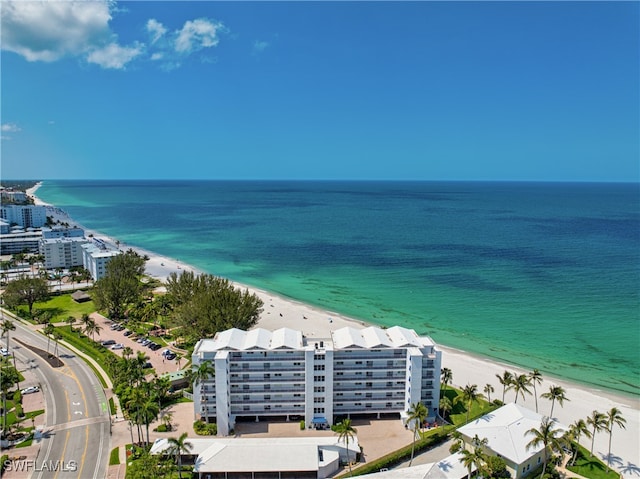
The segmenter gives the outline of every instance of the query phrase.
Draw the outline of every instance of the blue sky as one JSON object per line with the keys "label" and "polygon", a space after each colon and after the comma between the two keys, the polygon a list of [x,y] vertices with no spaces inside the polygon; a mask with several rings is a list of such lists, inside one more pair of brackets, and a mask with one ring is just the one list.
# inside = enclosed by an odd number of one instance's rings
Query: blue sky
{"label": "blue sky", "polygon": [[76,179],[163,178],[262,179],[357,179],[639,181],[639,2],[279,2],[83,2],[2,2],[2,11],[2,172],[2,178]]}

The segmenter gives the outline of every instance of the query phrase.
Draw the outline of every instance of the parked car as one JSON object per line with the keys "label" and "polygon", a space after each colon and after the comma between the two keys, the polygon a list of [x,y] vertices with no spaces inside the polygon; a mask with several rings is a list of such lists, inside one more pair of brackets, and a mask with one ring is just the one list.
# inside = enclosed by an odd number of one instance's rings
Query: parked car
{"label": "parked car", "polygon": [[175,359],[177,355],[175,353],[171,352],[165,355],[165,357],[166,359],[171,360]]}
{"label": "parked car", "polygon": [[117,325],[119,326],[115,329],[118,331],[121,331],[125,329],[125,326],[121,325]]}
{"label": "parked car", "polygon": [[108,346],[116,344],[116,341],[112,339],[110,339],[108,340],[102,341],[101,345],[102,344],[104,346]]}
{"label": "parked car", "polygon": [[130,336],[132,333],[132,331],[128,330],[127,330],[123,332],[124,336]]}
{"label": "parked car", "polygon": [[143,346],[147,346],[151,341],[148,339],[144,339],[139,343]]}
{"label": "parked car", "polygon": [[116,330],[119,326],[119,324],[117,323],[112,323],[110,327],[111,330]]}
{"label": "parked car", "polygon": [[145,341],[149,341],[146,338],[142,337],[141,337],[137,339],[137,342],[141,344]]}
{"label": "parked car", "polygon": [[124,345],[120,343],[116,344],[115,344],[110,348],[113,350],[117,350],[124,349]]}
{"label": "parked car", "polygon": [[36,393],[40,391],[40,388],[37,386],[31,386],[21,390],[21,394],[24,395],[29,394]]}
{"label": "parked car", "polygon": [[155,344],[151,349],[154,351],[156,351],[162,347],[160,344]]}
{"label": "parked car", "polygon": [[10,355],[9,351],[6,348],[2,347],[4,348],[0,348],[0,354],[4,357],[6,357]]}

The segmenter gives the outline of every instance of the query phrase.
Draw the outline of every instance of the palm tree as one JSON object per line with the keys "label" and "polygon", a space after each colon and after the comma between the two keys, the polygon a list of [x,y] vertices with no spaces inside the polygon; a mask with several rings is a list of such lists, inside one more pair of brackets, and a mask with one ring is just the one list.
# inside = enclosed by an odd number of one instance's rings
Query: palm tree
{"label": "palm tree", "polygon": [[530,385],[530,381],[529,377],[525,374],[521,374],[519,375],[514,375],[511,385],[515,392],[515,398],[514,403],[518,404],[517,403],[518,397],[520,395],[524,401],[525,397],[524,392],[530,394],[528,387]]}
{"label": "palm tree", "polygon": [[453,406],[452,402],[451,401],[448,397],[442,397],[444,398],[440,399],[439,405],[442,415],[443,418],[446,418],[451,411]]}
{"label": "palm tree", "polygon": [[[88,314],[84,313],[81,317],[80,320],[81,324],[84,326],[85,330],[87,326],[92,320]],[[80,330],[79,331],[80,333]]]}
{"label": "palm tree", "polygon": [[413,433],[413,437],[411,458],[409,464],[411,466],[414,456],[415,444],[418,433],[418,431],[425,420],[428,414],[427,408],[422,402],[417,402],[412,404],[408,412],[407,422],[412,424]]}
{"label": "palm tree", "polygon": [[181,457],[183,453],[185,454],[193,449],[193,444],[187,441],[187,433],[185,432],[178,438],[172,437],[168,438],[169,448],[169,453],[175,455],[178,465],[179,478],[181,479],[182,461]]}
{"label": "palm tree", "polygon": [[533,428],[527,431],[524,435],[534,435],[533,439],[527,444],[527,449],[538,446],[542,443],[544,453],[543,468],[540,478],[544,477],[548,460],[549,450],[560,448],[560,439],[558,435],[560,434],[560,429],[555,428],[555,421],[549,417],[545,416],[542,419],[539,429]]}
{"label": "palm tree", "polygon": [[[584,434],[587,438],[591,438],[591,433],[588,428],[586,422],[582,419],[577,419],[570,427],[571,434],[576,442],[579,446],[580,437]],[[576,448],[573,454],[572,461],[572,465],[574,464],[577,457],[577,453],[578,449]]]}
{"label": "palm tree", "polygon": [[193,377],[194,382],[194,386],[197,386],[215,375],[215,369],[212,364],[208,361],[203,361],[197,368],[194,372]]}
{"label": "palm tree", "polygon": [[2,321],[1,326],[2,332],[2,336],[6,335],[6,348],[8,352],[10,349],[10,331],[14,331],[16,328],[15,324],[10,320],[6,319]]}
{"label": "palm tree", "polygon": [[69,315],[65,320],[65,323],[69,324],[70,332],[73,332],[73,324],[75,323],[76,319],[73,315]]}
{"label": "palm tree", "polygon": [[442,393],[443,397],[446,390],[447,385],[451,383],[453,378],[452,374],[452,370],[448,368],[442,368],[441,371],[441,381],[443,385]]}
{"label": "palm tree", "polygon": [[461,433],[457,430],[453,430],[451,434],[452,443],[449,449],[450,454],[454,454],[463,449],[464,447],[464,439]]}
{"label": "palm tree", "polygon": [[351,425],[351,419],[343,419],[340,423],[336,424],[334,428],[334,432],[338,434],[338,441],[345,440],[346,447],[347,459],[349,467],[350,477],[352,473],[351,466],[351,461],[349,447],[349,439],[353,439],[355,434],[357,434],[357,430]]}
{"label": "palm tree", "polygon": [[474,450],[464,449],[461,450],[461,455],[460,462],[467,468],[468,472],[467,478],[470,479],[473,466],[475,466],[478,471],[486,459],[486,455],[482,451],[481,447],[474,447]]}
{"label": "palm tree", "polygon": [[55,329],[52,323],[47,323],[43,329],[43,333],[47,336],[47,353],[48,357],[49,355],[50,340],[51,336],[55,330]]}
{"label": "palm tree", "polygon": [[513,377],[511,372],[505,370],[502,376],[501,376],[497,373],[496,376],[503,387],[503,392],[502,401],[504,404],[505,398],[506,390],[510,388],[512,383]]}
{"label": "palm tree", "polygon": [[89,323],[86,323],[84,331],[86,335],[91,335],[93,341],[95,341],[95,335],[96,333],[100,333],[103,327],[98,324],[94,320],[90,318],[88,322]]}
{"label": "palm tree", "polygon": [[570,401],[566,398],[565,393],[566,391],[561,386],[555,385],[551,385],[549,391],[549,392],[541,394],[541,397],[548,399],[552,401],[550,415],[548,416],[553,417],[553,412],[555,401],[557,401],[562,406],[564,401]]}
{"label": "palm tree", "polygon": [[133,351],[131,347],[127,346],[125,346],[122,351],[122,354],[124,358],[126,358],[130,357],[133,353]]}
{"label": "palm tree", "polygon": [[478,400],[479,396],[477,389],[477,385],[473,385],[467,384],[462,390],[462,395],[457,397],[456,401],[460,400],[466,402],[466,423],[469,419],[469,415],[472,404]]}
{"label": "palm tree", "polygon": [[533,370],[529,375],[530,384],[533,386],[534,392],[535,403],[536,413],[538,412],[538,405],[537,398],[538,400],[537,394],[536,385],[542,384],[542,375],[538,369],[533,369]]}
{"label": "palm tree", "polygon": [[159,405],[152,396],[148,395],[145,400],[141,405],[139,411],[141,422],[145,424],[147,437],[146,444],[149,445],[150,443],[149,430],[149,426],[151,422],[156,419],[159,413],[160,409]]}
{"label": "palm tree", "polygon": [[489,404],[490,402],[491,404],[491,393],[495,392],[495,390],[493,386],[491,384],[487,383],[484,388],[484,392],[487,396]]}
{"label": "palm tree", "polygon": [[596,433],[606,428],[607,420],[605,414],[601,413],[594,409],[591,416],[587,418],[586,422],[588,426],[592,427],[592,433],[591,440],[592,438],[591,446],[590,455],[593,456],[593,452],[594,444]]}
{"label": "palm tree", "polygon": [[55,342],[55,346],[54,355],[57,359],[58,356],[58,349],[60,338],[61,340],[63,336],[62,335],[59,331],[55,330],[54,332],[53,330],[53,337]]}
{"label": "palm tree", "polygon": [[608,467],[610,468],[611,458],[611,447],[613,428],[616,425],[626,430],[625,424],[627,420],[622,416],[622,412],[618,408],[614,407],[606,413],[606,429],[609,433],[608,451],[607,460]]}

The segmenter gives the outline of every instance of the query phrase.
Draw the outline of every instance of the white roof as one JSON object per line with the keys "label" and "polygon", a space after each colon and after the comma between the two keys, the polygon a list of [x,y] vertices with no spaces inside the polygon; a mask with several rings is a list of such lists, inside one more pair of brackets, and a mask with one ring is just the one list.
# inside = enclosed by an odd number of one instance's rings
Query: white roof
{"label": "white roof", "polygon": [[[526,432],[532,429],[539,429],[543,416],[528,409],[514,403],[509,403],[494,411],[483,416],[460,428],[459,432],[468,438],[472,438],[476,435],[481,439],[485,437],[488,441],[487,447],[496,453],[507,458],[517,464],[521,464],[543,449],[542,443],[536,447],[526,447],[534,437]],[[565,430],[565,426],[557,424],[556,429]]]}
{"label": "white roof", "polygon": [[356,348],[385,348],[419,347],[430,346],[434,344],[429,338],[422,338],[413,330],[397,326],[386,329],[372,326],[362,329],[357,329],[350,327],[345,327],[332,332],[332,337],[335,349]]}
{"label": "white roof", "polygon": [[[337,437],[333,436],[318,437],[272,438],[188,438],[187,442],[191,443],[193,447],[189,452],[190,455],[198,455],[195,465],[195,470],[201,472],[239,472],[262,471],[313,471],[318,469],[321,462],[319,458],[319,449],[330,448],[327,452],[330,456],[333,449],[344,449],[344,442],[339,442]],[[151,454],[162,454],[169,446],[167,439],[157,439],[151,449]],[[356,437],[349,440],[349,449],[352,453],[360,450]]]}
{"label": "white roof", "polygon": [[[460,461],[461,455],[459,452],[443,459],[436,463],[432,463],[402,468],[398,468],[387,471],[362,475],[363,478],[378,479],[461,479],[468,475],[468,471]],[[474,472],[475,466],[472,470]]]}
{"label": "white roof", "polygon": [[241,351],[254,349],[269,350],[284,348],[285,349],[303,349],[303,340],[301,332],[288,328],[282,328],[272,332],[265,329],[259,328],[247,331],[234,328],[223,331],[217,333],[213,339],[206,339],[202,340],[198,348],[199,352],[211,352],[223,350],[234,350]]}

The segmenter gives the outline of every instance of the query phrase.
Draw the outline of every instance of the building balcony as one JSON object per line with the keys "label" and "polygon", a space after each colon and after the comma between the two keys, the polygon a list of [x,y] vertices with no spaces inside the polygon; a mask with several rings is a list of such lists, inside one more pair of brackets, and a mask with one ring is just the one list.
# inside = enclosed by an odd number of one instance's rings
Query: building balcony
{"label": "building balcony", "polygon": [[391,366],[385,365],[334,365],[334,371],[359,371],[366,370],[364,371],[375,370],[401,371],[405,372],[405,364],[400,365],[395,365]]}
{"label": "building balcony", "polygon": [[232,394],[231,401],[232,406],[240,404],[266,404],[270,405],[281,404],[296,404],[305,402],[305,397],[295,398],[279,398],[247,400],[240,397],[235,397],[234,398]]}
{"label": "building balcony", "polygon": [[255,376],[247,378],[230,378],[230,385],[239,384],[255,384],[278,383],[305,384],[305,377],[277,377],[265,378],[261,376]]}
{"label": "building balcony", "polygon": [[261,368],[255,367],[250,368],[240,367],[236,365],[231,365],[229,369],[230,373],[253,373],[276,372],[304,372],[305,370],[304,366],[273,366]]}

